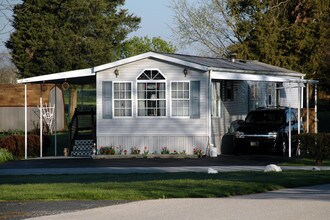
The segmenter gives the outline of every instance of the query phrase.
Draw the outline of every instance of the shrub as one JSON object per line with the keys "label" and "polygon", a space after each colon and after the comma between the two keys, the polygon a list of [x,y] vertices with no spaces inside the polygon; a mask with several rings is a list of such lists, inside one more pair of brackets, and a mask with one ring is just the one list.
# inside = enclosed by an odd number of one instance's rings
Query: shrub
{"label": "shrub", "polygon": [[12,160],[14,159],[12,154],[5,149],[1,148],[0,149],[0,163],[3,163],[7,161]]}
{"label": "shrub", "polygon": [[148,147],[146,146],[145,145],[143,152],[144,157],[148,157],[147,156],[149,153]]}
{"label": "shrub", "polygon": [[120,155],[124,152],[124,149],[123,148],[120,144],[118,148],[117,146],[117,154]]}
{"label": "shrub", "polygon": [[307,157],[313,159],[315,159],[316,165],[320,165],[324,159],[328,159],[330,155],[330,134],[324,133],[313,134],[307,133],[309,134],[300,134],[298,138],[299,138],[301,146],[301,154],[303,157]]}
{"label": "shrub", "polygon": [[170,152],[168,148],[166,147],[162,147],[161,150],[161,154],[169,154]]}
{"label": "shrub", "polygon": [[131,150],[131,154],[140,154],[140,149],[136,148],[137,147],[132,147]]}
{"label": "shrub", "polygon": [[193,150],[193,154],[199,156],[197,157],[202,157],[204,154],[203,148],[199,147],[195,147]]}
{"label": "shrub", "polygon": [[115,152],[115,147],[113,146],[109,146],[111,147],[101,147],[100,150],[100,154],[111,155],[115,155],[116,151]]}
{"label": "shrub", "polygon": [[[0,148],[6,149],[9,152],[15,157],[20,158],[24,157],[25,151],[25,145],[24,136],[20,135],[12,135],[0,139]],[[34,134],[29,134],[27,138],[28,145],[27,148],[28,152],[27,153],[29,157],[39,157],[40,155],[40,143],[39,145],[40,140],[39,136]],[[49,145],[49,139],[47,136],[43,136],[43,153],[46,153],[46,149],[48,149]]]}

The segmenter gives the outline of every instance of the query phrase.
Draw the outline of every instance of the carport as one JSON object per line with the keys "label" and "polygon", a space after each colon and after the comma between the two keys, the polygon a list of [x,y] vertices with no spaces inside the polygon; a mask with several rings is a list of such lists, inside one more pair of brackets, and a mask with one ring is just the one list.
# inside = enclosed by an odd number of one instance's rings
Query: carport
{"label": "carport", "polygon": [[[95,72],[94,72],[92,67],[87,69],[77,70],[64,72],[45,75],[39,76],[18,80],[18,84],[24,84],[25,96],[24,108],[25,128],[25,159],[27,159],[27,133],[28,129],[27,124],[28,126],[27,107],[28,100],[27,93],[27,88],[29,84],[40,84],[40,104],[39,109],[40,107],[39,116],[40,120],[39,125],[43,125],[43,109],[42,88],[43,84],[50,83],[58,85],[65,87],[69,86],[73,84],[76,85],[80,85],[95,84],[96,80]],[[42,146],[43,141],[42,138],[43,130],[43,126],[38,126],[40,127],[40,157],[43,157]],[[55,155],[56,157],[57,145],[57,136],[56,117],[54,118],[55,124],[54,122],[55,128],[54,127],[55,140]],[[56,105],[54,105],[54,111],[55,116],[57,110]],[[56,88],[55,90],[55,104],[56,102]]]}
{"label": "carport", "polygon": [[[309,95],[310,91],[310,87],[313,86],[314,92],[314,112],[315,116],[314,125],[314,133],[318,133],[317,106],[317,88],[318,80],[310,80],[304,79],[303,74],[287,70],[282,68],[278,68],[273,70],[269,72],[254,71],[244,70],[231,70],[219,68],[210,68],[210,85],[212,82],[212,80],[244,81],[261,82],[267,82],[276,83],[281,86],[276,86],[276,90],[280,91],[283,90],[287,90],[291,93],[296,91],[298,94],[298,118],[301,120],[298,120],[298,127],[301,127],[302,118],[301,115],[301,110],[305,104],[306,108],[306,132],[309,133],[310,131],[310,112],[309,107],[310,103],[310,99]],[[289,123],[289,157],[291,157],[291,128],[290,130],[291,123]],[[289,99],[289,104],[288,106],[291,110],[291,103]],[[304,94],[306,94],[305,101],[306,101],[304,104]],[[258,62],[253,60],[257,64],[261,64]],[[300,129],[298,129],[298,134],[300,133]],[[274,68],[272,65],[270,68]],[[287,76],[283,75],[287,73]]]}

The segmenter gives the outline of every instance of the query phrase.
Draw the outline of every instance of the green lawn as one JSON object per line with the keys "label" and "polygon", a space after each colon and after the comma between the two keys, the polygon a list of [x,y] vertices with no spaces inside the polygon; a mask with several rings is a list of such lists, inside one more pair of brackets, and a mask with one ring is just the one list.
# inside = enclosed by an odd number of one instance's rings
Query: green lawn
{"label": "green lawn", "polygon": [[79,175],[43,175],[21,176],[1,176],[0,181],[0,201],[48,200],[139,200],[165,198],[202,198],[225,197],[229,196],[256,193],[285,188],[330,183],[330,171],[320,171],[316,172],[308,171],[287,171],[279,173],[247,172],[229,172],[216,174],[196,173],[137,174],[111,174]]}
{"label": "green lawn", "polygon": [[[302,158],[300,159],[293,159],[288,162],[282,163],[278,165],[280,166],[315,166],[316,164],[316,163],[315,159]],[[330,161],[329,159],[327,160],[323,160],[321,166],[330,166]]]}

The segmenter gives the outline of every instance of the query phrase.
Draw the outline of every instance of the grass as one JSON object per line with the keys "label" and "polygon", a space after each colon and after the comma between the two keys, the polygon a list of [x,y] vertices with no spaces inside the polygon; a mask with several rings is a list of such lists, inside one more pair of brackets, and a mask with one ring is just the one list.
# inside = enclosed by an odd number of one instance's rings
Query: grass
{"label": "grass", "polygon": [[[287,162],[285,162],[278,165],[282,166],[316,166],[316,162],[315,159],[302,158],[300,159],[293,159]],[[321,166],[330,166],[330,161],[329,159],[327,160],[323,160]]]}
{"label": "grass", "polygon": [[110,174],[78,175],[43,175],[21,176],[1,176],[0,181],[0,201],[52,200],[140,200],[166,198],[205,198],[224,197],[237,195],[257,193],[284,188],[330,183],[330,171],[320,171],[316,172],[308,171],[286,171],[279,173],[247,172],[229,172],[210,175],[205,173],[193,173],[139,174]]}

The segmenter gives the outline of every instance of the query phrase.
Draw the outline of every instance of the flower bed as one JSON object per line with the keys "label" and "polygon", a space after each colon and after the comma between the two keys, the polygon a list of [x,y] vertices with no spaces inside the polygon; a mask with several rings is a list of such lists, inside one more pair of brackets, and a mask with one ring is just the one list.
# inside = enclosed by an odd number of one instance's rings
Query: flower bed
{"label": "flower bed", "polygon": [[203,154],[203,150],[198,148],[198,149],[197,154],[194,147],[194,154],[192,155],[187,155],[185,150],[179,152],[175,150],[174,149],[172,153],[167,147],[162,147],[159,154],[155,150],[154,154],[149,152],[149,148],[146,146],[141,150],[140,148],[136,147],[132,147],[128,150],[124,148],[124,147],[120,145],[119,147],[110,146],[100,147],[96,155],[93,156],[94,159],[115,159],[136,158],[190,158],[195,158],[199,157]]}
{"label": "flower bed", "polygon": [[91,158],[96,159],[120,159],[139,158],[164,158],[162,159],[171,158],[183,159],[188,158],[198,158],[198,156],[197,155],[193,155],[175,154],[150,154],[146,155],[140,154],[130,154],[128,155],[95,155]]}

